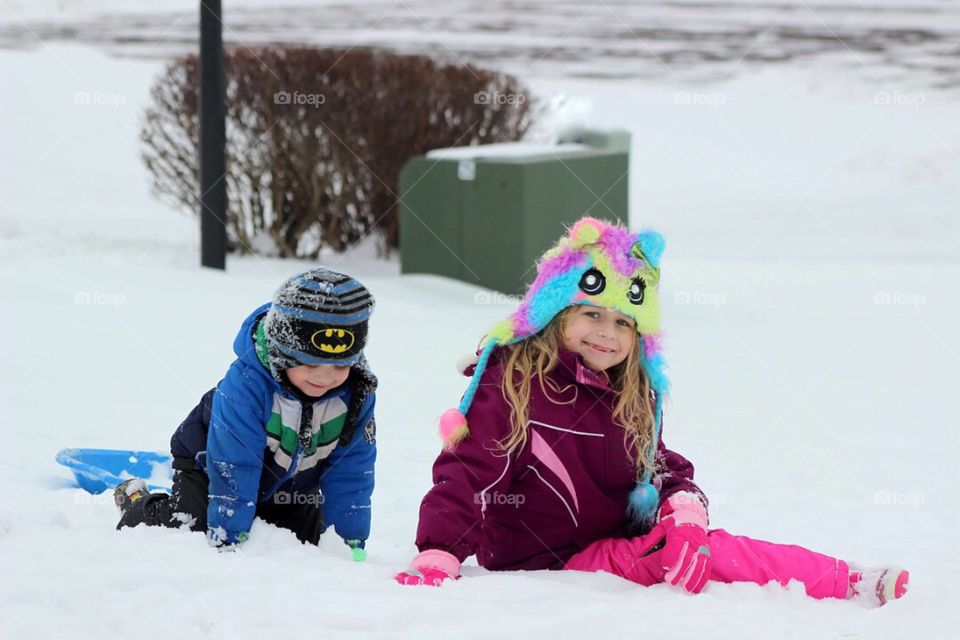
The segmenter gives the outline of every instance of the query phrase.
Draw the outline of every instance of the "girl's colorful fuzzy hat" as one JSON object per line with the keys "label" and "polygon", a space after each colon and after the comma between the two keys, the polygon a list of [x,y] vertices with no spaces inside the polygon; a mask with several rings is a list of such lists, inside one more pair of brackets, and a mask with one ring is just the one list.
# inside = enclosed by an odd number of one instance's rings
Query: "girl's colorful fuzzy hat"
{"label": "girl's colorful fuzzy hat", "polygon": [[470,383],[457,409],[450,409],[441,416],[440,427],[445,447],[451,449],[470,432],[465,418],[491,353],[498,346],[514,344],[543,330],[555,316],[571,305],[582,304],[612,308],[633,319],[639,334],[641,363],[654,393],[654,432],[644,475],[630,496],[629,515],[638,527],[647,528],[652,524],[659,501],[658,492],[650,481],[659,439],[664,395],[669,386],[660,349],[660,303],[658,290],[661,256],[666,242],[657,231],[630,232],[624,227],[585,216],[571,227],[568,234],[542,256],[537,265],[537,275],[516,311],[493,327],[487,334]]}

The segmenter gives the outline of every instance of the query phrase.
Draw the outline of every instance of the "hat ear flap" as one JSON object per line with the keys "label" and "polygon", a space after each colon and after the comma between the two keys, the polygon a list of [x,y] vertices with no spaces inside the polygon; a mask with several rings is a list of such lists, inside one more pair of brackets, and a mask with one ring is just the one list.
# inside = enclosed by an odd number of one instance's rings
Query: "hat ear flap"
{"label": "hat ear flap", "polygon": [[591,217],[584,217],[571,227],[569,235],[570,246],[575,249],[578,249],[591,244],[595,244],[599,239],[601,234],[603,223]]}
{"label": "hat ear flap", "polygon": [[[647,230],[637,234],[637,246],[634,247],[634,256],[646,261],[651,267],[658,268],[660,265],[661,259],[665,246],[665,239],[659,232],[652,230]],[[636,255],[638,247],[641,255]]]}

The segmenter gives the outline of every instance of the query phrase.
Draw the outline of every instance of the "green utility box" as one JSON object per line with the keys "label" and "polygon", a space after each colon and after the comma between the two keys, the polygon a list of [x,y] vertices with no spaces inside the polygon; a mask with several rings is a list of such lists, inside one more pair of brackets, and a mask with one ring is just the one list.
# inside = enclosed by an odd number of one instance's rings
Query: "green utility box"
{"label": "green utility box", "polygon": [[520,294],[535,276],[534,261],[564,234],[564,228],[585,215],[611,220],[628,221],[629,133],[622,132],[591,138],[589,144],[569,143],[554,145],[505,144],[443,149],[410,159],[399,175],[401,273],[431,273],[450,277],[509,294]]}

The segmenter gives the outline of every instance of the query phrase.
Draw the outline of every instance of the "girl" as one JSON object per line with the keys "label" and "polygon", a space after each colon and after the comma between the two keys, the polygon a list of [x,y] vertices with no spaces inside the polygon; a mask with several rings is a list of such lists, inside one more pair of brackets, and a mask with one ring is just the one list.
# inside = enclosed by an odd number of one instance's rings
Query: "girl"
{"label": "girl", "polygon": [[459,576],[460,564],[471,554],[488,570],[560,569],[609,572],[644,585],[666,582],[688,593],[699,593],[708,581],[756,583],[802,581],[809,596],[854,599],[875,607],[904,595],[909,573],[892,567],[866,569],[796,546],[770,543],[708,528],[708,500],[693,481],[693,465],[665,447],[661,435],[664,396],[668,388],[660,347],[658,286],[664,238],[653,230],[637,234],[591,218],[584,218],[538,263],[538,274],[517,311],[490,331],[475,363],[465,372],[473,377],[458,409],[446,412],[440,420],[445,447],[432,468],[434,485],[422,501],[416,544],[420,550],[409,569],[395,576],[399,583],[436,585]]}

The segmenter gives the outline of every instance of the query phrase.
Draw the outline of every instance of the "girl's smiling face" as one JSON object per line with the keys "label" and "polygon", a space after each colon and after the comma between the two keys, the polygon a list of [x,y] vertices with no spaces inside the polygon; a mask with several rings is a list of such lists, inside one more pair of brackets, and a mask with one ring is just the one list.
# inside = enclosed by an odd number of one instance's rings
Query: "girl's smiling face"
{"label": "girl's smiling face", "polygon": [[633,320],[627,316],[611,309],[595,306],[580,304],[573,307],[563,319],[563,345],[567,350],[580,354],[588,367],[596,372],[604,371],[621,363],[627,358],[637,338],[636,330]]}

